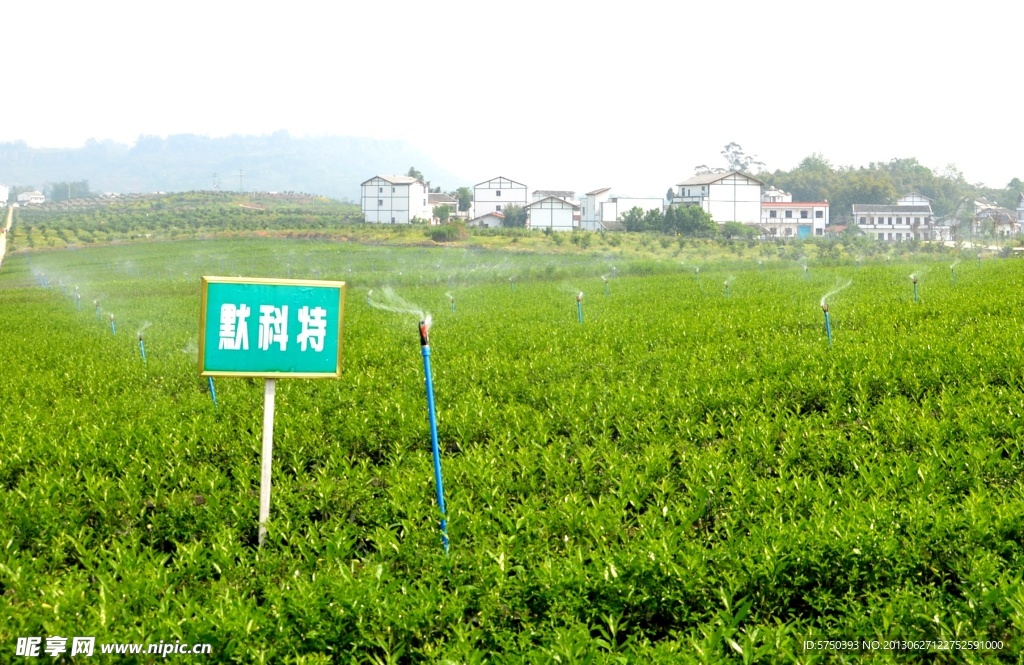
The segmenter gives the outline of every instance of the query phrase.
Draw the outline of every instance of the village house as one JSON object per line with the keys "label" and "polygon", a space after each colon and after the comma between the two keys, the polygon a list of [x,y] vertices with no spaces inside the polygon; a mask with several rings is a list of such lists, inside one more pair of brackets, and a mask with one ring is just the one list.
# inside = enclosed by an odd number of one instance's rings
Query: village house
{"label": "village house", "polygon": [[423,180],[408,176],[378,175],[362,183],[361,208],[366,222],[375,223],[407,224],[417,220],[428,222],[432,217],[432,211],[428,201],[428,186]]}
{"label": "village house", "polygon": [[458,199],[448,194],[434,192],[436,193],[428,193],[428,206],[431,211],[431,218],[433,223],[439,223],[440,219],[434,214],[434,209],[446,205],[449,209],[449,218],[465,217],[467,213],[459,213],[458,208]]}
{"label": "village house", "polygon": [[543,199],[531,203],[525,206],[528,215],[527,228],[534,229],[545,229],[553,231],[572,231],[580,228],[579,206],[559,197],[549,196]]}
{"label": "village house", "polygon": [[619,222],[622,215],[635,207],[645,212],[651,210],[664,211],[664,200],[656,197],[639,197],[611,196],[611,188],[602,188],[585,194],[581,202],[581,228],[588,230],[616,230],[620,228]]}
{"label": "village house", "polygon": [[503,226],[505,216],[500,212],[490,212],[474,218],[467,223],[468,226],[488,228],[495,228]]}
{"label": "village house", "polygon": [[45,203],[45,197],[40,191],[31,191],[29,192],[23,192],[18,194],[17,201],[20,204],[41,204]]}
{"label": "village house", "polygon": [[524,207],[529,203],[527,199],[527,186],[504,177],[500,176],[490,180],[482,182],[474,186],[474,212],[478,219],[488,213],[499,212],[510,205]]}
{"label": "village house", "polygon": [[731,221],[754,225],[761,224],[761,194],[764,183],[757,179],[738,171],[699,175],[677,184],[673,189],[673,195],[670,205],[697,205],[709,213],[714,221],[720,224]]}
{"label": "village house", "polygon": [[852,204],[852,216],[862,233],[889,242],[899,242],[913,240],[945,240],[942,227],[936,226],[930,199],[916,193],[911,193],[902,197],[894,204]]}
{"label": "village house", "polygon": [[815,202],[793,202],[791,194],[771,187],[763,194],[761,206],[762,211],[761,226],[764,235],[771,238],[803,238],[824,236],[829,222],[829,201]]}

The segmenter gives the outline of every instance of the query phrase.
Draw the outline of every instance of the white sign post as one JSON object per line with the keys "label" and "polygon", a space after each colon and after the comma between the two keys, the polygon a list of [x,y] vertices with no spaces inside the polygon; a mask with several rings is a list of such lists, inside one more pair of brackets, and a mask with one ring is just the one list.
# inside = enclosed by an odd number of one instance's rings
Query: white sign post
{"label": "white sign post", "polygon": [[201,376],[260,377],[265,379],[258,537],[260,547],[265,543],[270,510],[273,440],[274,406],[277,378],[338,378],[341,370],[341,339],[345,283],[341,282],[243,278],[203,277],[200,316],[199,370]]}

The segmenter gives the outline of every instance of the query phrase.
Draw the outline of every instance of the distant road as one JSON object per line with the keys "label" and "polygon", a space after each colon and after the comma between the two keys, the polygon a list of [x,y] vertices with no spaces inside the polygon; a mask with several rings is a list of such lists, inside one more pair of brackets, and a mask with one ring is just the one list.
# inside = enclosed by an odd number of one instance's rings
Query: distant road
{"label": "distant road", "polygon": [[9,232],[12,224],[13,216],[13,208],[8,205],[8,212],[6,221],[4,231],[0,236],[0,266],[2,266],[5,255],[6,247],[7,235]]}

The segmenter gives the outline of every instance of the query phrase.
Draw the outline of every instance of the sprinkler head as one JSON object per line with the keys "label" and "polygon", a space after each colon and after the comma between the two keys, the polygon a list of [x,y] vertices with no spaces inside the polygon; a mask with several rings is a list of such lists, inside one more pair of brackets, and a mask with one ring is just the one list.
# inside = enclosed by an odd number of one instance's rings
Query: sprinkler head
{"label": "sprinkler head", "polygon": [[917,277],[912,277],[912,282],[915,284],[917,284],[918,280]]}
{"label": "sprinkler head", "polygon": [[828,313],[828,307],[827,303],[822,303],[821,307],[822,307],[823,312]]}
{"label": "sprinkler head", "polygon": [[580,302],[581,302],[583,295],[582,291],[581,293],[580,291],[579,294],[577,296],[577,301]]}
{"label": "sprinkler head", "polygon": [[139,342],[142,342],[142,333],[140,332],[138,333],[137,334],[137,338]]}
{"label": "sprinkler head", "polygon": [[428,346],[429,344],[428,336],[429,332],[429,323],[426,321],[419,321],[419,331],[421,343],[421,346]]}

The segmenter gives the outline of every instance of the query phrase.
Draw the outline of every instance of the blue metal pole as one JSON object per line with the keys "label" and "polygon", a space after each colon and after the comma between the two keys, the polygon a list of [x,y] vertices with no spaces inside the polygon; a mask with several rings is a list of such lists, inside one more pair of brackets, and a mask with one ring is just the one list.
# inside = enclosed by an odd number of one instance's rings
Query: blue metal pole
{"label": "blue metal pole", "polygon": [[447,534],[447,525],[443,486],[438,439],[430,357],[430,350],[428,338],[428,324],[424,321],[420,321],[420,329],[421,347],[425,373],[425,382],[427,399],[435,480],[437,502],[442,516],[440,527],[442,534],[442,542],[445,552],[449,552],[449,542]]}
{"label": "blue metal pole", "polygon": [[914,302],[917,303],[918,301],[918,290],[917,281],[916,277],[913,281],[914,297]]}
{"label": "blue metal pole", "polygon": [[146,357],[144,344],[141,332],[138,336],[139,347],[142,359],[146,364]]}
{"label": "blue metal pole", "polygon": [[833,342],[831,329],[830,322],[830,318],[827,303],[822,306],[824,312],[827,335],[830,347],[831,347]]}
{"label": "blue metal pole", "polygon": [[451,304],[451,310],[454,314],[456,310],[456,306],[454,297],[453,296],[450,300]]}
{"label": "blue metal pole", "polygon": [[208,376],[208,385],[209,389],[215,408],[217,408],[218,404],[213,380],[212,376]]}
{"label": "blue metal pole", "polygon": [[578,314],[578,320],[581,325],[583,322],[582,299],[582,292],[577,296]]}
{"label": "blue metal pole", "polygon": [[110,322],[112,333],[112,334],[116,335],[116,329],[114,316],[112,313],[110,316]]}

